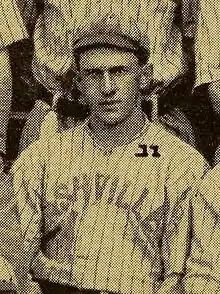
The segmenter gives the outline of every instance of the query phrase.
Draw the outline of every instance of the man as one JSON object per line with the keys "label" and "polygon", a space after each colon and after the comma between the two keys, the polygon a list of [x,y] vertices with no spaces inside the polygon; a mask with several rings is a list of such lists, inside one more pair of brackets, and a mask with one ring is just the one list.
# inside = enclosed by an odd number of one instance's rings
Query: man
{"label": "man", "polygon": [[[201,213],[198,217],[198,222],[202,220],[202,225],[205,229],[199,232],[195,239],[200,240],[205,235],[203,244],[199,244],[195,242],[195,249],[192,258],[195,262],[194,267],[192,260],[189,264],[191,279],[191,287],[198,288],[198,285],[194,282],[194,278],[198,282],[195,278],[202,263],[206,265],[201,276],[202,283],[200,285],[199,293],[208,293],[208,288],[212,283],[212,293],[218,293],[219,289],[217,281],[219,280],[219,253],[217,249],[219,246],[219,242],[216,238],[216,231],[214,234],[210,227],[214,222],[217,229],[217,234],[219,234],[219,220],[218,215],[220,211],[219,192],[219,166],[220,157],[219,134],[220,100],[220,79],[219,56],[219,51],[220,33],[219,26],[220,10],[219,3],[215,1],[200,0],[198,4],[195,41],[196,81],[195,86],[207,85],[208,89],[208,95],[215,115],[211,117],[217,122],[213,123],[212,128],[213,135],[216,147],[217,147],[212,163],[214,167],[212,171],[208,173],[204,180],[200,189],[200,193],[203,199],[200,204],[201,209]],[[207,257],[211,254],[214,257],[207,262]],[[207,207],[210,207],[212,213],[207,213]],[[210,248],[210,243],[213,246]]]}
{"label": "man", "polygon": [[199,87],[202,85],[206,85],[208,89],[208,93],[204,92],[203,96],[207,95],[212,108],[213,112],[214,113],[209,116],[213,123],[210,128],[210,132],[212,133],[212,138],[213,142],[210,142],[209,147],[212,143],[217,148],[215,153],[213,157],[212,165],[214,166],[220,161],[219,132],[220,98],[219,100],[220,94],[219,88],[220,82],[219,51],[220,33],[219,25],[220,14],[220,10],[219,3],[215,1],[199,0],[197,6],[195,38],[195,77],[196,75],[195,83],[195,87]]}
{"label": "man", "polygon": [[10,0],[3,0],[0,5],[0,79],[0,233],[0,292],[3,293],[25,293],[26,278],[23,260],[24,255],[23,250],[22,239],[20,225],[17,214],[16,205],[13,201],[13,193],[10,181],[7,176],[3,173],[4,167],[4,160],[6,153],[6,146],[7,132],[12,96],[12,78],[9,54],[9,47],[14,43],[28,37],[27,31],[24,24],[18,7],[16,1]]}
{"label": "man", "polygon": [[100,19],[87,17],[81,23],[74,38],[73,53],[78,71],[77,85],[81,93],[81,102],[89,106],[91,112],[90,117],[73,131],[71,130],[56,135],[47,142],[37,141],[22,153],[13,167],[14,189],[17,199],[27,255],[27,262],[35,279],[39,281],[44,293],[74,293],[80,289],[84,291],[104,291],[118,293],[181,293],[181,277],[184,272],[188,249],[189,225],[190,211],[189,206],[191,199],[195,194],[197,185],[205,170],[206,163],[199,153],[164,130],[161,126],[151,123],[141,110],[141,100],[140,87],[147,86],[153,74],[147,64],[149,53],[147,40],[137,23],[128,15],[119,18],[113,14],[108,14]]}
{"label": "man", "polygon": [[189,224],[190,214],[189,204],[197,189],[197,185],[207,166],[205,160],[198,152],[163,129],[160,125],[151,123],[141,110],[141,87],[147,87],[152,76],[151,67],[146,66],[149,55],[148,41],[141,28],[128,13],[120,17],[112,13],[108,13],[100,18],[85,17],[80,23],[74,37],[73,53],[78,71],[76,82],[81,93],[81,102],[89,106],[91,115],[79,126],[74,131],[70,130],[57,134],[46,142],[39,140],[27,148],[17,160],[12,170],[15,196],[16,195],[24,239],[24,247],[27,254],[26,263],[35,279],[40,283],[43,293],[101,293],[182,293],[181,278],[184,273],[188,251]]}
{"label": "man", "polygon": [[219,134],[220,97],[219,84],[220,86],[219,50],[220,32],[219,28],[220,8],[218,2],[210,0],[200,0],[193,6],[197,9],[194,9],[195,29],[195,88],[206,84],[208,88],[208,94],[214,115],[210,118],[219,122],[215,126],[214,122],[212,126],[213,137],[216,142],[212,142],[217,148],[212,163],[214,167],[205,177],[199,190],[198,197],[193,199],[193,206],[198,206],[197,210],[193,209],[195,213],[193,219],[193,234],[191,255],[187,263],[186,287],[189,293],[200,293],[204,294],[213,293],[219,293],[220,269],[219,271],[220,226],[219,220],[220,206],[219,196],[220,194],[219,187],[220,167],[219,163],[220,159]]}

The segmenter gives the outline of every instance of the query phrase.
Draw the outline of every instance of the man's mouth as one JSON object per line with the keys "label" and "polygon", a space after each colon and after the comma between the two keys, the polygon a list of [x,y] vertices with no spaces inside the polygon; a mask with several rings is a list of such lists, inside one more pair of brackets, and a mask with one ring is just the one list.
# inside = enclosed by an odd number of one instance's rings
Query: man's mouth
{"label": "man's mouth", "polygon": [[122,102],[120,101],[122,100],[106,100],[104,101],[99,103],[100,106],[111,107],[109,106],[114,106]]}

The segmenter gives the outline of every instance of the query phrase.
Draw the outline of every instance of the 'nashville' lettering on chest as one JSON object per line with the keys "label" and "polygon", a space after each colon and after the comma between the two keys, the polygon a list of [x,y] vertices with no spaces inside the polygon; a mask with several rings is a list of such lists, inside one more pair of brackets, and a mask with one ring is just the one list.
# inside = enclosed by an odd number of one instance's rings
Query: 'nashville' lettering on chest
{"label": "'nashville' lettering on chest", "polygon": [[113,178],[109,175],[102,175],[98,173],[95,176],[94,189],[92,189],[91,179],[86,175],[82,176],[80,181],[78,176],[73,177],[72,182],[71,193],[67,184],[58,184],[55,191],[56,199],[63,200],[63,204],[61,204],[63,210],[67,210],[71,204],[72,204],[80,199],[77,198],[81,197],[78,192],[81,190],[83,194],[83,196],[85,203],[89,203],[92,194],[94,200],[91,204],[95,204],[102,200],[105,189],[108,187],[108,195],[106,200],[108,204],[114,203],[118,208],[122,208],[126,210],[132,210],[138,216],[140,208],[148,194],[148,189],[146,188],[144,189],[138,199],[132,200],[129,201],[126,196],[128,189],[132,187],[132,183],[128,181],[123,183],[119,188],[119,177],[113,177]]}

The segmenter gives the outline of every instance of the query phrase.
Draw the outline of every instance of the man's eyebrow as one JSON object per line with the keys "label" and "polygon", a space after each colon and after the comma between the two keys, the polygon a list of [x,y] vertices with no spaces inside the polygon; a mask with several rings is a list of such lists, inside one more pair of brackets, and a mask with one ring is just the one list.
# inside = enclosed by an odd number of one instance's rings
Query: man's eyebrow
{"label": "man's eyebrow", "polygon": [[111,72],[115,72],[119,70],[129,69],[128,68],[128,66],[124,65],[117,65],[112,67],[108,70]]}
{"label": "man's eyebrow", "polygon": [[87,67],[89,68],[85,68],[82,70],[86,73],[93,72],[102,72],[102,69],[97,67]]}

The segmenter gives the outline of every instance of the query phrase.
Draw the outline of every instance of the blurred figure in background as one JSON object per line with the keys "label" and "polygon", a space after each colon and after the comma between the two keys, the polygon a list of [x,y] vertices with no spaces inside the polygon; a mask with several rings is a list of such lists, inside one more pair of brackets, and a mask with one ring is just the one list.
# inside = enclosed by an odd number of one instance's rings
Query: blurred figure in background
{"label": "blurred figure in background", "polygon": [[29,36],[22,15],[19,4],[24,0],[17,2],[14,0],[3,0],[0,5],[0,293],[17,293],[21,294],[28,293],[33,293],[31,289],[28,285],[27,272],[25,268],[23,246],[23,240],[21,234],[21,229],[16,208],[16,202],[14,198],[10,178],[4,172],[4,162],[6,154],[6,145],[8,124],[10,115],[13,89],[12,91],[12,72],[10,56],[10,47]]}
{"label": "blurred figure in background", "polygon": [[[40,82],[40,88],[44,90],[39,92],[37,98],[34,103],[34,106],[29,113],[21,135],[19,146],[19,153],[28,147],[32,143],[40,137],[45,139],[61,129],[63,125],[61,117],[58,114],[57,108],[61,108],[57,104],[59,100],[66,99],[68,102],[70,95],[70,90],[69,85],[64,88],[62,83],[65,83],[67,71],[61,74],[52,70],[48,67],[47,62],[45,62],[39,66],[36,65],[38,61],[38,57],[36,57],[36,44],[39,38],[42,43],[42,46],[45,46],[44,41],[45,35],[49,29],[48,26],[53,25],[53,23],[60,23],[59,17],[51,18],[52,24],[44,22],[44,15],[48,13],[48,10],[44,6],[43,0],[37,0],[38,4],[41,3],[39,12],[40,14],[38,19],[34,26],[34,30],[32,38],[34,46],[34,55],[32,67],[34,77],[36,78],[37,83]],[[39,23],[42,27],[42,35],[38,35]],[[60,49],[60,42],[57,40],[55,51]],[[47,60],[49,52],[45,52],[44,60]],[[51,61],[52,62],[54,61],[55,55]],[[51,42],[53,42],[53,37],[51,37]],[[72,126],[72,121],[68,120],[70,123]]]}
{"label": "blurred figure in background", "polygon": [[22,19],[19,8],[15,0],[3,0],[0,5],[0,24],[1,22],[0,31],[0,171],[2,172],[4,168],[4,158],[6,154],[6,148],[7,130],[10,112],[11,108],[12,94],[12,76],[10,60],[9,53],[9,49],[10,45],[23,39],[28,37],[27,31]]}
{"label": "blurred figure in background", "polygon": [[194,46],[195,50],[195,87],[201,91],[203,96],[207,96],[209,100],[206,102],[211,104],[209,119],[209,129],[205,135],[206,141],[208,136],[210,149],[209,151],[213,157],[212,162],[213,166],[220,162],[220,90],[220,64],[219,60],[220,30],[219,22],[220,18],[220,6],[218,1],[210,0],[199,0],[196,16],[197,18],[195,30],[195,42]]}

